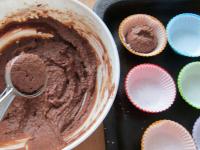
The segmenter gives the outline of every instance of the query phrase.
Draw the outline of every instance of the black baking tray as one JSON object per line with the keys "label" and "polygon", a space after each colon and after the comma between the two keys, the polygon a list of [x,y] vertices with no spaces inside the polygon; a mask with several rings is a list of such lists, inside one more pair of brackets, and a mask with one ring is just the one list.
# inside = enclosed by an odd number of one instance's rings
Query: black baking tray
{"label": "black baking tray", "polygon": [[106,118],[104,122],[105,129],[106,143],[106,150],[137,150],[141,149],[140,143],[144,130],[152,123],[157,120],[164,119],[168,119],[176,121],[186,127],[191,133],[193,125],[195,121],[198,117],[200,115],[200,111],[195,109],[187,104],[180,96],[177,89],[176,100],[172,107],[166,111],[161,113],[155,114],[149,114],[142,112],[134,107],[128,100],[124,88],[124,81],[127,74],[130,69],[135,66],[139,64],[146,63],[151,63],[159,65],[168,71],[172,76],[176,83],[178,74],[181,68],[188,63],[200,60],[199,58],[192,58],[184,57],[175,53],[168,45],[163,52],[159,55],[154,57],[148,58],[143,58],[132,54],[125,49],[120,42],[118,35],[118,28],[121,21],[126,17],[133,14],[140,13],[148,14],[156,17],[166,26],[169,20],[174,16],[178,14],[187,12],[192,13],[200,14],[200,0],[98,0],[94,8],[94,10],[102,19],[106,24],[110,30],[115,40],[118,50],[120,59],[121,71],[121,76],[118,93],[114,104],[111,110]]}

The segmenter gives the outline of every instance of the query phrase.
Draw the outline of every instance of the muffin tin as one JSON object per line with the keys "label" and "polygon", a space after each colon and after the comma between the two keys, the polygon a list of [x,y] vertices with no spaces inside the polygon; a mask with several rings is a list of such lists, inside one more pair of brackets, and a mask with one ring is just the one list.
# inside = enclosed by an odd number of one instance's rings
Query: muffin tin
{"label": "muffin tin", "polygon": [[163,52],[157,56],[149,58],[145,58],[133,55],[124,48],[120,41],[118,34],[118,29],[120,24],[123,19],[130,15],[137,14],[141,13],[151,15],[157,18],[166,26],[170,19],[175,16],[182,13],[193,13],[200,14],[199,7],[200,9],[200,1],[196,0],[175,0],[169,2],[168,0],[102,0],[98,0],[94,9],[97,14],[102,18],[107,25],[111,32],[114,38],[118,48],[121,64],[121,78],[118,93],[114,104],[109,114],[104,122],[106,139],[106,148],[109,150],[123,150],[141,149],[140,143],[143,134],[145,130],[149,125],[155,121],[163,119],[169,119],[175,121],[179,123],[188,129],[191,133],[193,124],[200,114],[199,110],[195,109],[189,105],[183,100],[178,91],[175,103],[167,111],[157,114],[149,114],[142,112],[136,108],[132,106],[127,97],[125,91],[124,84],[125,78],[128,73],[130,69],[137,65],[145,63],[150,63],[158,65],[167,70],[176,82],[180,71],[183,67],[189,63],[200,60],[197,58],[192,58],[186,57],[179,55],[173,51],[169,44],[167,46]]}

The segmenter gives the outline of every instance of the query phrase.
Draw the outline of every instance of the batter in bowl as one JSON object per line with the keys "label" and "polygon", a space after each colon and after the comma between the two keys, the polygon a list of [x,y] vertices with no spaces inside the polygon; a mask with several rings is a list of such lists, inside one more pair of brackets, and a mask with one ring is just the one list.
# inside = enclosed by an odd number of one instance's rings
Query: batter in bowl
{"label": "batter in bowl", "polygon": [[32,35],[28,37],[24,36],[13,38],[9,44],[3,48],[2,53],[0,56],[0,89],[2,92],[5,87],[4,75],[6,64],[13,58],[21,54],[21,53],[32,54],[39,56],[45,64],[48,78],[46,90],[41,96],[33,99],[28,99],[20,97],[16,98],[10,107],[6,116],[2,122],[0,122],[0,145],[7,143],[20,137],[29,137],[28,146],[29,150],[61,150],[66,144],[63,139],[66,135],[71,133],[81,125],[87,117],[91,109],[94,102],[94,97],[96,85],[96,79],[98,60],[95,51],[86,39],[75,30],[72,25],[67,26],[50,17],[40,17],[37,19],[30,19],[25,22],[13,22],[5,26],[0,33],[0,42],[8,36],[12,36],[15,31],[19,31],[22,32],[27,29],[34,30],[38,33],[46,33],[46,35],[52,35],[47,38],[43,38]]}

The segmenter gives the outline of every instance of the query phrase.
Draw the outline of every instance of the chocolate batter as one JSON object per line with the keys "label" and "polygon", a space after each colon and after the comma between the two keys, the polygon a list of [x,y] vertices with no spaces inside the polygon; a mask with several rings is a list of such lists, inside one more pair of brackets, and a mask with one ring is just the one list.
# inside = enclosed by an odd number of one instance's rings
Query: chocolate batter
{"label": "chocolate batter", "polygon": [[[18,28],[36,28],[38,32],[45,32],[50,33],[55,36],[49,38],[29,37],[17,39],[11,44],[5,48],[0,58],[0,89],[2,92],[5,87],[4,75],[5,71],[4,69],[8,61],[22,53],[33,54],[39,56],[46,65],[48,80],[47,87],[44,93],[40,96],[34,99],[25,99],[27,98],[17,97],[12,104],[4,120],[0,124],[0,144],[15,140],[19,138],[19,135],[29,137],[28,146],[30,150],[61,150],[66,144],[63,139],[66,136],[78,128],[84,121],[87,117],[92,107],[91,106],[94,102],[95,89],[96,85],[97,62],[98,62],[96,54],[94,50],[87,40],[80,35],[73,27],[69,25],[67,26],[49,17],[47,18],[42,18],[29,20],[25,23],[20,23],[14,22],[3,29],[4,31],[9,32]],[[1,36],[7,33],[1,32]]]}
{"label": "chocolate batter", "polygon": [[44,62],[40,59],[38,55],[30,54],[22,54],[18,56],[11,60],[13,63],[11,67],[11,71],[10,71],[12,83],[15,88],[19,91],[25,94],[33,94],[40,90],[44,87],[46,80],[46,68]]}
{"label": "chocolate batter", "polygon": [[152,28],[148,26],[142,25],[140,25],[130,28],[126,36],[127,45],[128,43],[132,49],[137,52],[142,53],[149,53],[153,51],[157,46],[157,38],[154,33]]}

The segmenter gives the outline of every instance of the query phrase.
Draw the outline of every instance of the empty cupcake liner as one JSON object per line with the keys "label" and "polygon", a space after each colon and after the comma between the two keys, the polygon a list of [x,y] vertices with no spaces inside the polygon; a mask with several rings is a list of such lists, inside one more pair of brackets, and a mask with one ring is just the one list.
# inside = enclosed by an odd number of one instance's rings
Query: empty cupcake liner
{"label": "empty cupcake liner", "polygon": [[139,109],[145,112],[154,113],[156,113],[164,111],[168,109],[173,103],[175,99],[176,95],[176,87],[174,82],[172,78],[165,70],[160,67],[156,65],[150,64],[144,64],[136,66],[132,69],[131,69],[126,78],[125,83],[125,87],[126,93],[131,103]]}
{"label": "empty cupcake liner", "polygon": [[196,150],[196,147],[191,135],[190,134],[183,126],[176,122],[169,120],[159,120],[161,121],[157,121],[150,125],[146,130],[143,135],[141,143],[142,150]]}
{"label": "empty cupcake liner", "polygon": [[187,64],[180,72],[178,78],[178,86],[179,92],[182,97],[186,102],[192,106],[197,109],[200,109],[200,70],[200,62],[194,62]]}
{"label": "empty cupcake liner", "polygon": [[196,57],[200,56],[200,16],[192,13],[182,13],[184,14],[180,14],[172,18],[169,22],[166,29],[168,38],[168,41],[172,49],[177,53],[184,56],[191,57]]}
{"label": "empty cupcake liner", "polygon": [[194,140],[198,149],[200,149],[200,117],[199,117],[194,124],[192,133],[193,137]]}
{"label": "empty cupcake liner", "polygon": [[[134,14],[136,15],[132,15],[124,19],[121,23],[119,27],[119,31],[118,32],[120,39],[121,42],[127,50],[136,55],[146,57],[154,56],[160,54],[164,49],[166,47],[167,41],[166,31],[164,26],[159,20],[152,16],[144,14]],[[125,36],[130,28],[134,26],[137,26],[138,24],[141,25],[146,25],[153,28],[155,34],[156,34],[158,42],[157,46],[155,50],[149,53],[143,53],[137,52],[132,49],[131,48],[127,43],[125,37]]]}

